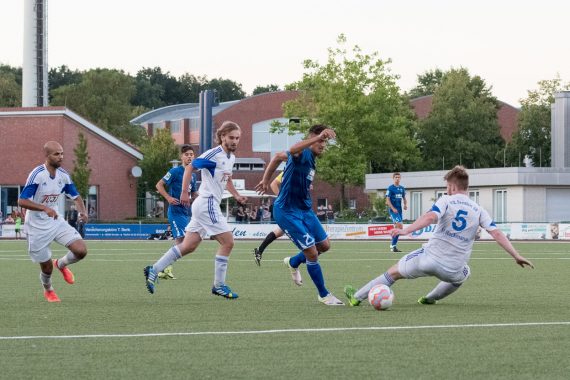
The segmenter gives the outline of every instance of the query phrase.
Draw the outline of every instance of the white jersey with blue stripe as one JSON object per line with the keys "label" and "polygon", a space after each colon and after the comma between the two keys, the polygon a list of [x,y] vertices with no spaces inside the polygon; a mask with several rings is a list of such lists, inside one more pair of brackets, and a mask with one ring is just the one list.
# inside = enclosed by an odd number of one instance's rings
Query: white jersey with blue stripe
{"label": "white jersey with blue stripe", "polygon": [[223,193],[226,188],[227,182],[231,178],[235,159],[234,153],[225,153],[221,145],[205,152],[192,162],[192,166],[197,169],[201,169],[201,183],[198,191],[200,197],[213,197],[217,204],[221,202]]}
{"label": "white jersey with blue stripe", "polygon": [[450,270],[459,270],[469,261],[474,241],[479,227],[491,231],[497,228],[487,211],[463,194],[455,194],[450,196],[445,195],[438,199],[432,207],[431,211],[438,215],[438,220],[437,227],[433,235],[424,246],[426,252],[444,267]]}
{"label": "white jersey with blue stripe", "polygon": [[[30,174],[22,191],[19,198],[31,200],[36,203],[41,204],[53,209],[57,212],[59,204],[59,199],[62,194],[66,194],[69,198],[73,199],[77,198],[79,194],[68,173],[61,168],[57,168],[54,177],[52,178],[44,163],[34,169]],[[29,227],[46,230],[52,228],[54,219],[50,217],[44,211],[38,211],[28,210],[26,214],[25,224]]]}

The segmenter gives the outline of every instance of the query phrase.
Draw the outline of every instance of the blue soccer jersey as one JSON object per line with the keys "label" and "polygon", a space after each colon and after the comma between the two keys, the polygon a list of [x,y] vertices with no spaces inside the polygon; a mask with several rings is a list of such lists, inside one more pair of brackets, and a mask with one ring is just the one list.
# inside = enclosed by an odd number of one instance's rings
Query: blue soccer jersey
{"label": "blue soccer jersey", "polygon": [[282,181],[278,197],[274,204],[283,209],[312,210],[312,202],[310,190],[315,174],[315,157],[311,150],[306,148],[296,157],[288,153],[288,159],[284,168]]}
{"label": "blue soccer jersey", "polygon": [[275,218],[277,223],[299,249],[304,250],[327,239],[327,235],[318,219],[312,209],[312,201],[310,192],[310,188],[314,178],[315,172],[315,156],[309,148],[306,148],[296,157],[288,153],[288,159],[283,172],[283,177],[279,194],[273,209]]}
{"label": "blue soccer jersey", "polygon": [[[191,207],[179,204],[177,205],[169,205],[168,212],[168,217],[174,239],[180,238],[184,236],[184,229],[188,224],[192,215]],[[170,169],[168,173],[162,178],[162,180],[168,188],[169,195],[179,200],[182,190],[182,183],[184,172],[184,166],[180,166],[175,168]],[[190,185],[188,190],[192,193],[197,191],[196,186],[196,174],[192,173]]]}
{"label": "blue soccer jersey", "polygon": [[402,199],[405,197],[406,193],[405,189],[402,185],[397,186],[393,184],[388,187],[388,188],[386,192],[386,198],[389,198],[391,203],[393,207],[397,209],[400,214],[402,213]]}

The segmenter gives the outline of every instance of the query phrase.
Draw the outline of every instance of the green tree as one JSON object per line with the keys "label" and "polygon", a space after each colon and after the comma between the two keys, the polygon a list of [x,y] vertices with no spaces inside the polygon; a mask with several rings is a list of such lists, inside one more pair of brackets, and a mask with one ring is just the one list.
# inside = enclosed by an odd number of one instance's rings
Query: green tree
{"label": "green tree", "polygon": [[429,116],[420,122],[418,136],[420,140],[425,169],[432,170],[447,169],[459,163],[472,168],[503,166],[502,155],[504,146],[497,119],[498,102],[482,79],[478,76],[471,77],[466,69],[453,69],[446,73],[441,84],[436,90],[433,97],[433,108]]}
{"label": "green tree", "polygon": [[300,90],[300,96],[284,105],[285,116],[291,118],[299,118],[302,122],[289,125],[290,130],[305,132],[311,124],[320,123],[331,126],[337,133],[336,141],[318,163],[318,177],[330,183],[341,185],[341,197],[344,202],[344,187],[348,185],[362,185],[364,181],[364,174],[372,170],[384,172],[413,168],[419,160],[419,155],[413,135],[415,123],[413,114],[406,99],[401,95],[396,84],[397,76],[390,73],[388,66],[390,61],[384,61],[378,58],[378,53],[364,54],[358,46],[354,46],[349,54],[344,47],[346,40],[343,34],[338,37],[338,47],[329,51],[327,63],[323,65],[309,59],[304,62],[305,73],[302,80],[286,87],[291,90]]}
{"label": "green tree", "polygon": [[184,89],[178,80],[168,72],[164,73],[160,67],[144,68],[138,71],[136,77],[137,91],[133,98],[133,105],[137,105],[144,106],[148,108],[155,108],[170,105],[185,103],[184,94]]}
{"label": "green tree", "polygon": [[21,85],[17,83],[16,75],[14,73],[7,70],[5,71],[0,70],[0,107],[21,107],[22,90]]}
{"label": "green tree", "polygon": [[20,67],[13,67],[9,65],[1,64],[0,65],[0,74],[3,74],[8,73],[13,74],[16,82],[19,86],[22,86],[22,68]]}
{"label": "green tree", "polygon": [[521,111],[518,118],[518,129],[513,135],[512,141],[508,144],[507,149],[508,162],[517,166],[523,166],[522,158],[527,157],[531,159],[534,166],[550,166],[551,162],[551,106],[554,101],[554,94],[557,92],[570,89],[570,83],[563,84],[561,78],[558,76],[551,80],[538,81],[538,89],[534,90],[529,90],[527,98],[521,100]]}
{"label": "green tree", "polygon": [[62,65],[62,66],[50,69],[48,75],[48,79],[50,95],[50,102],[53,97],[52,91],[63,86],[77,84],[79,84],[82,80],[83,73],[77,70],[73,71],[69,69],[66,65]]}
{"label": "green tree", "polygon": [[280,89],[278,85],[274,84],[268,84],[270,85],[262,86],[257,86],[253,91],[252,95],[256,95],[264,93],[279,91],[280,91]]}
{"label": "green tree", "polygon": [[203,76],[197,76],[187,73],[182,75],[179,79],[183,90],[184,98],[184,103],[199,103],[199,96],[200,92],[206,89],[208,81],[207,77]]}
{"label": "green tree", "polygon": [[148,140],[142,145],[141,150],[144,156],[143,160],[139,162],[142,169],[142,176],[139,182],[140,190],[156,193],[155,183],[172,167],[170,161],[178,158],[178,150],[172,137],[169,131],[165,129],[158,129],[153,137]]}
{"label": "green tree", "polygon": [[139,127],[131,125],[129,121],[132,116],[133,107],[130,102],[135,90],[134,79],[122,71],[105,69],[93,69],[84,73],[82,80],[79,84],[64,85],[54,90],[53,95],[52,105],[62,105],[67,107],[90,120],[104,130],[121,139],[134,144],[140,144],[144,137],[144,131]]}
{"label": "green tree", "polygon": [[443,80],[445,73],[439,69],[427,71],[426,72],[418,76],[418,85],[409,91],[408,96],[412,99],[417,98],[422,96],[433,95],[438,87],[440,86]]}
{"label": "green tree", "polygon": [[245,98],[246,94],[244,90],[242,89],[242,85],[234,81],[228,79],[218,78],[207,81],[205,89],[216,90],[218,94],[218,98],[220,102],[230,101],[237,100]]}
{"label": "green tree", "polygon": [[74,148],[75,160],[73,160],[74,165],[74,169],[70,176],[75,184],[77,189],[84,201],[88,200],[89,182],[91,172],[91,168],[89,166],[89,157],[87,144],[88,142],[83,133],[79,132],[78,137],[78,145]]}

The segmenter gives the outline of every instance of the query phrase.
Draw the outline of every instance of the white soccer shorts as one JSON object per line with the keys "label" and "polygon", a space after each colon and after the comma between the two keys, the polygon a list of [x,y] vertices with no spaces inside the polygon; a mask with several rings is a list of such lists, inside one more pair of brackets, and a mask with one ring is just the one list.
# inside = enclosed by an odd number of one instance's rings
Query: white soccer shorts
{"label": "white soccer shorts", "polygon": [[232,228],[228,225],[226,217],[222,213],[219,204],[215,201],[213,197],[198,197],[192,204],[192,216],[189,224],[186,226],[185,231],[198,233],[203,239],[205,235],[213,236],[232,231]]}
{"label": "white soccer shorts", "polygon": [[28,253],[33,263],[39,263],[45,262],[51,259],[52,255],[50,248],[50,244],[54,241],[66,247],[67,247],[75,241],[82,239],[82,238],[75,228],[71,227],[63,218],[60,217],[54,220],[52,229],[46,230],[42,230],[27,226]]}
{"label": "white soccer shorts", "polygon": [[398,263],[398,270],[403,277],[407,279],[412,279],[422,277],[434,276],[442,281],[454,284],[460,284],[467,280],[470,275],[470,267],[466,264],[461,269],[455,271],[445,268],[426,252],[423,247],[401,258]]}

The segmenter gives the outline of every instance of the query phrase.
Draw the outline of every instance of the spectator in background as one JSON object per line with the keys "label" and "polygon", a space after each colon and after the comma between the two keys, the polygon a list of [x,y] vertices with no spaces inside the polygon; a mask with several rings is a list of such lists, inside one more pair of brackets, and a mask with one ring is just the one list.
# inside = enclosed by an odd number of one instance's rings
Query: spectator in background
{"label": "spectator in background", "polygon": [[16,239],[20,239],[21,237],[21,230],[22,220],[22,216],[20,212],[16,211],[15,228],[15,237]]}
{"label": "spectator in background", "polygon": [[11,214],[8,214],[8,215],[4,221],[5,224],[14,224],[15,222],[15,221]]}
{"label": "spectator in background", "polygon": [[255,223],[256,222],[258,207],[259,206],[255,205],[252,208],[250,213],[249,214],[249,218],[251,223]]}
{"label": "spectator in background", "polygon": [[326,221],[326,210],[325,206],[321,205],[322,206],[318,206],[316,215],[318,219],[321,223]]}
{"label": "spectator in background", "polygon": [[271,221],[271,214],[269,210],[269,206],[268,205],[264,205],[262,209],[262,223],[270,223]]}
{"label": "spectator in background", "polygon": [[244,206],[239,204],[236,216],[236,222],[239,223],[244,223],[246,216],[244,208]]}
{"label": "spectator in background", "polygon": [[328,223],[334,223],[334,211],[332,205],[333,204],[328,204],[328,206],[325,213],[326,213],[326,218]]}

